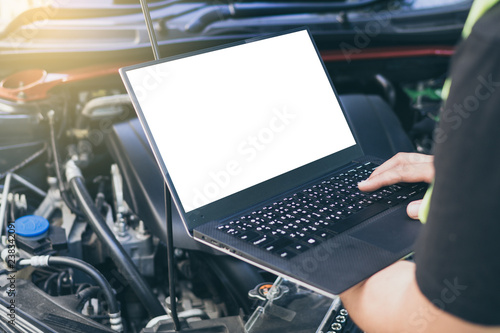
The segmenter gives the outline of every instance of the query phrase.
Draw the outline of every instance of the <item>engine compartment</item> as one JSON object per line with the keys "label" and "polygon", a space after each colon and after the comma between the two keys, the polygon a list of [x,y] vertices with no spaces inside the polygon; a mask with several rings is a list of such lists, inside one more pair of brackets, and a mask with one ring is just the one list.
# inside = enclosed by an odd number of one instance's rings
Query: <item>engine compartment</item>
{"label": "engine compartment", "polygon": [[[8,285],[13,284],[16,294],[16,320],[25,327],[35,326],[41,332],[48,328],[57,332],[117,331],[136,332],[163,332],[160,324],[147,325],[150,320],[168,314],[169,282],[167,278],[165,207],[162,178],[128,97],[116,72],[123,64],[114,63],[48,73],[44,70],[19,71],[5,76],[0,88],[0,181],[2,227],[2,257],[5,268],[0,276],[3,302],[11,302]],[[439,90],[445,78],[449,57],[414,53],[401,57],[391,54],[379,59],[374,54],[346,65],[325,50],[323,57],[364,150],[385,159],[400,150],[430,152],[432,148],[432,133],[440,103]],[[215,320],[212,331],[222,332],[233,324],[228,318],[246,322],[262,300],[248,298],[248,292],[261,283],[275,280],[275,276],[232,258],[222,255],[190,238],[174,209],[173,219],[177,282],[176,296],[180,304],[180,313],[192,322]],[[28,218],[34,229],[23,235],[19,233],[19,219]],[[88,276],[102,274],[103,284]],[[66,263],[58,262],[57,257],[69,258]],[[92,267],[83,270],[81,261]]]}

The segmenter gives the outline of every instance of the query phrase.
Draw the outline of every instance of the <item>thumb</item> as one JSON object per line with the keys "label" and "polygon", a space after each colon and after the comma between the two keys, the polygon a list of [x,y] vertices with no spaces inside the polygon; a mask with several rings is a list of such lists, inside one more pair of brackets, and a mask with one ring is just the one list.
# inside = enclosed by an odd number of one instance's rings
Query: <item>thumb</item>
{"label": "thumb", "polygon": [[414,219],[418,219],[419,211],[422,201],[423,200],[416,200],[418,201],[414,201],[408,204],[407,209],[407,213],[410,218]]}

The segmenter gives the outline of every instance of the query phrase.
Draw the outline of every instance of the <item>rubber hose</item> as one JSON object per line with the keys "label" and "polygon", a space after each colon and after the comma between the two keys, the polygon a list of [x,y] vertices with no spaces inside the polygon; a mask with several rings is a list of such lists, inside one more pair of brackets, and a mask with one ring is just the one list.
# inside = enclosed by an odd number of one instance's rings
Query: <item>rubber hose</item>
{"label": "rubber hose", "polygon": [[165,310],[159,301],[152,292],[150,288],[145,281],[130,258],[107,225],[103,218],[95,206],[93,201],[86,188],[83,179],[77,176],[70,179],[70,186],[76,199],[77,200],[91,227],[101,241],[107,248],[112,259],[120,272],[132,288],[152,318],[166,314]]}
{"label": "rubber hose", "polygon": [[110,313],[118,313],[120,309],[112,288],[111,286],[104,276],[96,269],[92,266],[85,262],[79,259],[68,257],[51,256],[48,260],[49,266],[57,265],[74,268],[84,272],[88,275],[102,288],[103,294],[105,298],[108,303]]}

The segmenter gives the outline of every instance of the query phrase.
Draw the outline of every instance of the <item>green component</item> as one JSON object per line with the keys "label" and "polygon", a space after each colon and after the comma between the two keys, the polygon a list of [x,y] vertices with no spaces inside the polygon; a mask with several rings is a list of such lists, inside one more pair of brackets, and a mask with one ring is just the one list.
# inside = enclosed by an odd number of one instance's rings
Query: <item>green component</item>
{"label": "green component", "polygon": [[432,100],[441,100],[441,89],[426,88],[422,90],[415,90],[406,88],[402,88],[409,97],[410,97],[413,102],[417,102],[418,97],[426,97]]}
{"label": "green component", "polygon": [[439,115],[435,115],[428,113],[427,116],[431,119],[436,122],[439,122],[440,121],[440,117]]}

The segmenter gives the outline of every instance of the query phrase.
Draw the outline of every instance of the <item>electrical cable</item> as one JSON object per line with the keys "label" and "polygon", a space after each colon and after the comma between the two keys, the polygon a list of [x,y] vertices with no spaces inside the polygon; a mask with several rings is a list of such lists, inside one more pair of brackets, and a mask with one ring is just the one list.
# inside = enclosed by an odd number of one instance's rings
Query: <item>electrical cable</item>
{"label": "electrical cable", "polygon": [[64,277],[68,275],[67,269],[58,275],[56,287],[57,293],[58,296],[62,296],[63,281]]}
{"label": "electrical cable", "polygon": [[61,137],[63,133],[66,126],[68,116],[69,100],[69,94],[66,86],[65,88],[66,95],[63,97],[64,99],[63,111],[62,116],[62,121],[58,131],[57,137],[58,141]]}
{"label": "electrical cable", "polygon": [[48,294],[50,295],[50,289],[49,291],[50,285],[50,284],[52,281],[52,280],[56,279],[59,274],[59,272],[56,272],[52,274],[45,280],[43,287],[43,290]]}
{"label": "electrical cable", "polygon": [[93,180],[93,183],[97,183],[98,184],[98,188],[97,193],[95,200],[95,205],[98,211],[101,211],[104,203],[105,201],[105,197],[104,193],[105,189],[105,182],[107,179],[107,177],[99,176]]}

